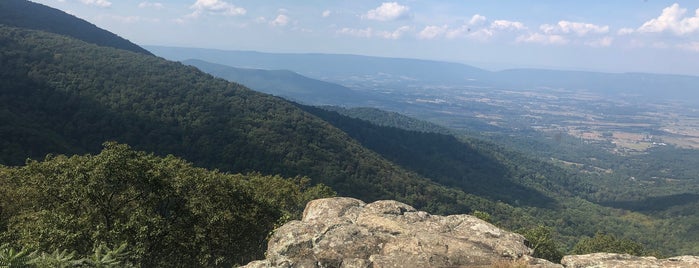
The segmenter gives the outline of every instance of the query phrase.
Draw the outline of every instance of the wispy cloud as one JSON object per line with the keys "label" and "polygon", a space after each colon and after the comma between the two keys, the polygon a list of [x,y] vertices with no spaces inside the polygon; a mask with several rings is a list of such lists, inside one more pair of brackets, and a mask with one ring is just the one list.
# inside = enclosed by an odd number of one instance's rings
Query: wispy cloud
{"label": "wispy cloud", "polygon": [[589,34],[604,34],[609,32],[609,26],[604,26],[588,23],[565,21],[563,20],[554,25],[546,24],[541,25],[540,29],[543,33],[548,34],[554,35],[559,34],[575,34],[579,36],[585,36]]}
{"label": "wispy cloud", "polygon": [[418,33],[417,38],[420,39],[433,39],[443,37],[447,39],[466,38],[482,41],[488,41],[499,33],[497,32],[518,31],[526,30],[527,28],[522,22],[503,20],[496,20],[488,24],[488,18],[479,14],[475,14],[464,24],[454,27],[446,25],[438,26],[433,25],[424,27],[423,30]]}
{"label": "wispy cloud", "polygon": [[109,7],[113,4],[112,3],[106,0],[80,0],[83,4],[90,5],[92,5],[102,7]]}
{"label": "wispy cloud", "polygon": [[363,17],[370,20],[384,21],[388,21],[400,19],[408,17],[410,8],[407,6],[401,5],[396,2],[384,2],[378,7],[374,9],[368,11]]}
{"label": "wispy cloud", "polygon": [[185,17],[190,18],[197,18],[205,13],[214,14],[218,14],[228,16],[233,16],[244,15],[248,12],[245,8],[239,7],[227,2],[219,0],[198,0],[189,8],[195,10]]}
{"label": "wispy cloud", "polygon": [[363,29],[347,28],[343,28],[337,31],[338,34],[348,35],[350,36],[367,38],[372,37],[374,30],[370,27]]}
{"label": "wispy cloud", "polygon": [[427,26],[422,30],[417,35],[419,39],[433,39],[438,37],[446,33],[448,26],[446,25],[442,25],[444,26]]}
{"label": "wispy cloud", "polygon": [[386,31],[376,30],[370,27],[362,29],[348,28],[343,28],[337,31],[338,34],[347,35],[357,37],[366,38],[370,38],[375,37],[394,40],[399,39],[412,30],[411,26],[402,26],[392,31]]}
{"label": "wispy cloud", "polygon": [[473,15],[468,24],[472,26],[479,25],[486,22],[487,20],[488,19],[484,16],[479,14],[474,14],[476,15]]}
{"label": "wispy cloud", "polygon": [[401,38],[403,35],[411,30],[411,27],[407,26],[402,26],[393,31],[382,31],[378,33],[382,38],[387,39],[391,39],[395,40]]}
{"label": "wispy cloud", "polygon": [[618,36],[619,35],[627,35],[631,34],[635,32],[635,30],[631,28],[622,28],[617,31]]}
{"label": "wispy cloud", "polygon": [[563,36],[559,35],[550,35],[539,33],[528,33],[530,34],[521,35],[517,37],[516,41],[522,43],[536,43],[550,45],[548,44],[561,45],[568,44],[570,41]]}
{"label": "wispy cloud", "polygon": [[585,45],[598,48],[607,47],[611,46],[614,40],[614,38],[612,37],[607,36],[597,39],[589,40],[583,43],[585,44]]}
{"label": "wispy cloud", "polygon": [[286,26],[289,22],[289,18],[287,15],[283,14],[279,14],[275,19],[270,22],[270,25],[279,27],[284,26]]}
{"label": "wispy cloud", "polygon": [[147,1],[139,3],[138,7],[141,8],[150,8],[161,9],[165,6],[162,3],[158,2],[150,2]]}
{"label": "wispy cloud", "polygon": [[329,17],[332,13],[330,10],[324,10],[321,15],[324,19],[325,18]]}
{"label": "wispy cloud", "polygon": [[528,28],[521,22],[516,21],[500,20],[496,20],[492,22],[490,27],[493,29],[500,30],[525,30]]}

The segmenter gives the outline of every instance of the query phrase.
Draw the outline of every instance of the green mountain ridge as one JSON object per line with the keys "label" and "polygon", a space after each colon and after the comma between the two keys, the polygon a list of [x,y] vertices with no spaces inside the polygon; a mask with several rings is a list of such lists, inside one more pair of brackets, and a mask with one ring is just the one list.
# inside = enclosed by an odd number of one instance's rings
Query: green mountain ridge
{"label": "green mountain ridge", "polygon": [[287,70],[268,70],[236,68],[218,64],[211,63],[199,60],[194,60],[190,59],[181,62],[195,67],[214,76],[242,84],[254,90],[286,98],[293,101],[314,105],[348,105],[353,106],[365,104],[371,101],[373,96],[369,96],[362,92],[356,91],[340,85],[318,80],[312,79]]}

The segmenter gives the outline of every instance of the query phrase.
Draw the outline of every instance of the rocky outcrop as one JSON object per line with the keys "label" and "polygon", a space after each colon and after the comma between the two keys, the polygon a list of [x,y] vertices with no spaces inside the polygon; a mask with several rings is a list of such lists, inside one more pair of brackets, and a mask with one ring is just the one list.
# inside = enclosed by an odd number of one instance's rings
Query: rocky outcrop
{"label": "rocky outcrop", "polygon": [[561,267],[546,261],[530,257],[532,250],[524,245],[524,236],[502,230],[491,224],[469,215],[435,216],[415,209],[405,204],[394,201],[379,201],[368,204],[356,199],[348,198],[330,198],[311,201],[307,204],[302,221],[292,221],[277,229],[269,241],[266,260],[249,263],[246,267],[452,267],[456,266],[479,267],[490,267],[495,264],[507,265],[511,263],[525,264],[538,267]]}
{"label": "rocky outcrop", "polygon": [[684,268],[694,268],[699,267],[699,257],[693,256],[682,256],[665,259],[657,259],[654,257],[641,257],[625,254],[603,253],[593,253],[595,254],[577,255],[565,256],[561,262],[565,267],[576,268],[590,267],[609,268],[645,267],[661,267]]}
{"label": "rocky outcrop", "polygon": [[270,239],[265,260],[251,262],[244,267],[254,268],[269,267],[342,267],[348,268],[413,267],[699,267],[699,257],[685,256],[660,260],[650,257],[637,257],[628,255],[603,253],[563,257],[562,265],[532,257],[532,250],[525,245],[523,236],[500,229],[491,224],[469,215],[438,216],[417,210],[405,204],[394,201],[379,201],[368,204],[354,198],[330,198],[311,201],[307,205],[301,221],[292,221],[277,229]]}

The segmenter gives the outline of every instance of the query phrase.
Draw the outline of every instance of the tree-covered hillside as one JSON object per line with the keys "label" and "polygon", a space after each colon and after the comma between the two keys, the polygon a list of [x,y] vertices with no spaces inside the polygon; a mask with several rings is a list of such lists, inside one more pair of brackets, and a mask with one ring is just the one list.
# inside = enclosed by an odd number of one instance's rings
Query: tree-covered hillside
{"label": "tree-covered hillside", "polygon": [[2,26],[0,30],[0,41],[3,45],[1,56],[0,84],[2,109],[0,118],[4,123],[0,132],[3,164],[20,165],[26,157],[38,159],[49,153],[75,153],[96,152],[104,140],[114,140],[132,145],[137,149],[183,157],[198,165],[230,172],[259,172],[289,176],[303,175],[332,186],[338,193],[368,200],[385,199],[398,199],[435,212],[446,213],[468,212],[477,198],[440,186],[395,165],[362,146],[340,130],[281,99],[249,90],[239,85],[214,78],[190,67],[137,53],[92,45],[74,39],[47,33]]}

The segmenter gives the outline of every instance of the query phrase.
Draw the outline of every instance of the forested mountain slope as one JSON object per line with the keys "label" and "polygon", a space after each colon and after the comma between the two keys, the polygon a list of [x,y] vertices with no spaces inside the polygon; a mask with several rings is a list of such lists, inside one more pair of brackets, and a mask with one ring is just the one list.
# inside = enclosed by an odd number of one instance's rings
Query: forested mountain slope
{"label": "forested mountain slope", "polygon": [[26,157],[41,158],[48,153],[80,153],[97,151],[103,141],[114,140],[132,145],[137,149],[180,156],[202,166],[233,172],[257,171],[288,176],[304,175],[332,186],[338,193],[370,200],[393,198],[438,212],[469,211],[475,197],[437,185],[395,165],[357,143],[343,132],[281,99],[249,90],[239,85],[214,78],[193,68],[154,57],[111,48],[100,47],[69,38],[41,32],[1,26],[0,39],[2,43],[0,82],[2,158],[4,164],[19,165]]}
{"label": "forested mountain slope", "polygon": [[2,0],[0,3],[0,24],[4,24],[10,26],[41,30],[69,36],[82,40],[89,43],[128,50],[149,55],[151,55],[151,53],[139,46],[115,34],[100,28],[84,20],[56,9],[40,4],[24,0]]}

